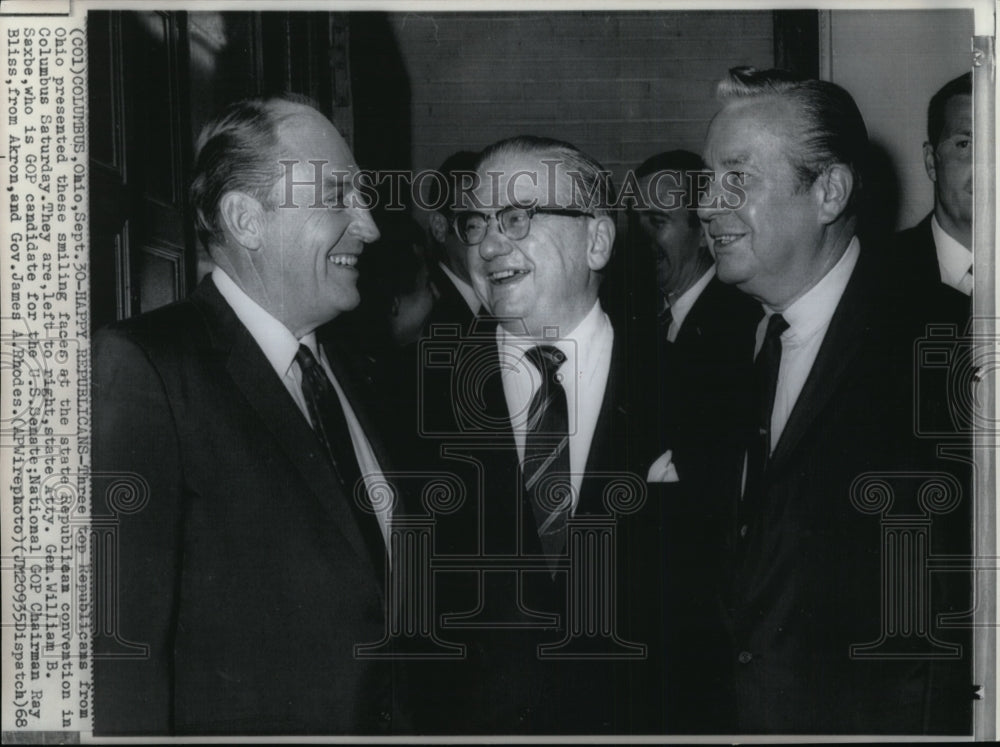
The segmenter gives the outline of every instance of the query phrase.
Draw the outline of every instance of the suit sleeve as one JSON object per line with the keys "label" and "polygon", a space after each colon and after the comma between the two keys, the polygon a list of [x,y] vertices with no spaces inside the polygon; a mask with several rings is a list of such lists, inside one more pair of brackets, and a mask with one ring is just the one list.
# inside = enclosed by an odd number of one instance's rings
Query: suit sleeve
{"label": "suit sleeve", "polygon": [[171,732],[172,693],[171,659],[178,581],[182,483],[177,431],[162,378],[143,348],[121,330],[99,332],[94,344],[93,413],[93,503],[96,619],[94,648],[95,732],[101,734],[162,734]]}

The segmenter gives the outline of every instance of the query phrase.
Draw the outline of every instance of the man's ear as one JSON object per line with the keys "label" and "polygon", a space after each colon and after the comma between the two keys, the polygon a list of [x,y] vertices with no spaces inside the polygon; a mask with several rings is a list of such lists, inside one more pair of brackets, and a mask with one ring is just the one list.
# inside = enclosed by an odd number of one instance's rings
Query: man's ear
{"label": "man's ear", "polygon": [[823,224],[831,224],[840,217],[846,209],[854,187],[854,177],[849,167],[845,164],[835,163],[829,167],[818,177],[814,186],[819,200],[820,219]]}
{"label": "man's ear", "polygon": [[222,222],[228,233],[237,244],[250,251],[258,251],[264,244],[263,227],[263,217],[264,207],[257,199],[242,192],[232,191],[225,193],[219,201],[219,212]]}
{"label": "man's ear", "polygon": [[926,141],[923,145],[923,156],[925,169],[928,176],[932,182],[936,183],[936,173],[935,150],[932,144]]}
{"label": "man's ear", "polygon": [[614,220],[607,216],[599,215],[589,221],[588,232],[588,241],[587,260],[589,268],[593,271],[600,271],[607,265],[611,258],[616,231]]}
{"label": "man's ear", "polygon": [[429,214],[429,229],[434,240],[442,244],[448,239],[449,224],[445,216],[436,211]]}

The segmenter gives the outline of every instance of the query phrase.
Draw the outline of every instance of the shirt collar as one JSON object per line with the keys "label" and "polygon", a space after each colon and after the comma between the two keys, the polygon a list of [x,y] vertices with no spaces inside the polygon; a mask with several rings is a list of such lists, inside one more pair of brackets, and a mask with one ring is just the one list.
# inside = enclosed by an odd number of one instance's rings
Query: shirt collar
{"label": "shirt collar", "polygon": [[481,307],[482,303],[472,286],[457,276],[444,262],[440,262],[439,266],[444,273],[451,281],[473,313],[477,315]]}
{"label": "shirt collar", "polygon": [[679,328],[704,289],[715,275],[716,271],[714,263],[695,283],[681,294],[670,306],[671,313],[674,324]]}
{"label": "shirt collar", "polygon": [[[781,337],[787,344],[794,345],[807,341],[819,330],[828,325],[845,290],[860,254],[860,245],[856,235],[851,240],[843,255],[824,277],[792,304],[780,313],[790,327]],[[767,319],[776,311],[764,304]]]}
{"label": "shirt collar", "polygon": [[972,252],[965,247],[946,232],[940,225],[935,216],[932,216],[931,225],[942,282],[953,287],[957,286],[972,265]]}
{"label": "shirt collar", "polygon": [[569,365],[571,370],[579,372],[591,370],[590,362],[600,349],[600,342],[611,325],[598,300],[573,330],[563,337],[551,340],[518,336],[507,331],[502,325],[498,325],[497,330],[498,339],[502,360],[508,360],[507,354],[512,355],[514,360],[521,359],[526,351],[538,345],[551,344],[566,355],[566,359],[560,367],[560,371]]}
{"label": "shirt collar", "polygon": [[[230,277],[224,270],[217,266],[212,271],[212,279],[220,293],[257,343],[274,370],[283,378],[294,360],[300,343],[286,327],[247,295]],[[315,355],[317,353],[315,336],[312,332],[302,338],[302,343],[307,344]]]}

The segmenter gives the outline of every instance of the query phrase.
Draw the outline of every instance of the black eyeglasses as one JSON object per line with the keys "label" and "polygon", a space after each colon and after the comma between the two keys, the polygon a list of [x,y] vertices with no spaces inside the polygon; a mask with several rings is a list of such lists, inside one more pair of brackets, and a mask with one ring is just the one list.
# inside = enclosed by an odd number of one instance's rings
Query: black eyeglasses
{"label": "black eyeglasses", "polygon": [[472,246],[480,244],[487,234],[490,218],[495,219],[501,234],[512,240],[524,239],[530,231],[531,219],[535,214],[546,214],[570,217],[595,217],[593,212],[563,208],[521,207],[512,205],[498,211],[493,215],[472,211],[458,212],[453,220],[453,226],[460,240],[467,245]]}

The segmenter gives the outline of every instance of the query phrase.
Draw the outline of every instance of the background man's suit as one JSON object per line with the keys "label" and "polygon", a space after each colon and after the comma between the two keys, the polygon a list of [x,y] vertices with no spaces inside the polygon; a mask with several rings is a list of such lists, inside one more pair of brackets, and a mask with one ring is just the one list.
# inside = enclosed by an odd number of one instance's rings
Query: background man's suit
{"label": "background man's suit", "polygon": [[[673,343],[667,342],[663,328],[659,336],[660,359],[653,370],[656,374],[655,389],[661,395],[661,415],[659,419],[661,428],[669,429],[663,439],[664,444],[673,448],[691,441],[684,431],[700,427],[708,415],[702,408],[710,404],[713,408],[731,406],[723,403],[731,389],[734,359],[746,354],[746,343],[761,315],[759,304],[735,288],[713,277],[699,296],[684,319]],[[718,399],[712,403],[699,402],[695,410],[689,394],[692,388],[705,388],[708,380],[716,391]],[[674,464],[681,471],[685,457],[698,458],[699,454],[689,454],[694,449],[675,449]],[[712,450],[710,442],[698,446]]]}
{"label": "background man's suit", "polygon": [[[436,665],[435,684],[445,688],[434,691],[426,676],[420,694],[452,705],[453,729],[490,733],[648,733],[662,730],[662,643],[659,638],[663,613],[660,502],[651,490],[643,510],[617,521],[618,596],[617,627],[622,638],[647,644],[647,657],[639,662],[575,661],[539,661],[536,646],[560,641],[567,630],[565,573],[554,580],[545,569],[522,575],[522,603],[534,611],[560,614],[560,628],[542,629],[442,630],[442,637],[468,645],[466,661]],[[518,530],[524,538],[522,553],[536,556],[542,552],[529,505],[521,504],[523,524],[518,523],[520,466],[501,380],[495,325],[487,322],[461,347],[453,373],[485,372],[476,382],[481,399],[470,406],[491,420],[487,423],[465,419],[455,409],[450,425],[435,423],[443,431],[453,428],[454,436],[425,440],[430,449],[448,448],[450,455],[439,463],[442,469],[463,470],[462,459],[472,459],[483,466],[464,475],[470,496],[457,513],[438,518],[438,553],[477,554],[481,506],[486,554],[515,554]],[[615,337],[610,372],[589,455],[575,516],[607,514],[601,496],[612,479],[599,473],[633,472],[641,485],[656,453],[649,425],[642,422],[650,413],[635,383],[640,369],[627,363],[622,342]],[[482,602],[517,623],[528,619],[516,606],[513,574],[488,579],[485,593],[473,573],[438,575],[438,612],[472,609],[482,593]],[[423,395],[439,416],[455,402],[448,373],[431,371]]]}
{"label": "background man's suit", "polygon": [[723,711],[732,704],[721,697],[728,680],[728,636],[710,592],[727,571],[720,527],[731,508],[716,489],[703,490],[706,481],[713,485],[729,465],[719,460],[719,454],[743,448],[743,434],[723,424],[742,421],[738,414],[748,406],[741,386],[750,379],[754,330],[762,314],[759,303],[714,276],[689,311],[673,343],[666,342],[662,326],[658,345],[646,346],[659,351],[659,357],[649,369],[657,376],[653,386],[659,397],[658,440],[662,451],[669,448],[680,483],[672,488],[670,500],[663,502],[663,551],[666,556],[664,629],[667,635],[666,718],[669,733],[701,732],[722,733]]}
{"label": "background man's suit", "polygon": [[[95,660],[95,708],[97,733],[385,733],[398,727],[397,686],[391,665],[355,659],[354,645],[382,639],[384,608],[382,587],[350,507],[315,434],[256,343],[208,278],[189,299],[114,327],[99,335],[95,343],[94,444],[95,495],[107,481],[100,472],[136,472],[149,486],[148,504],[119,523],[118,630],[126,639],[149,644],[149,658],[139,661]],[[388,469],[358,393],[337,354],[327,356],[384,469]]]}
{"label": "background man's suit", "polygon": [[[719,679],[700,680],[720,696],[718,702],[735,704],[731,729],[734,733],[966,733],[970,726],[970,681],[968,637],[964,631],[934,632],[949,641],[964,642],[963,659],[955,661],[852,659],[849,646],[871,642],[880,635],[882,516],[863,513],[851,503],[851,483],[863,473],[941,470],[958,474],[964,490],[958,510],[933,520],[931,552],[969,553],[971,495],[962,465],[933,458],[933,445],[914,438],[914,342],[924,334],[925,321],[959,321],[963,301],[947,287],[916,299],[894,291],[890,273],[879,268],[877,258],[863,253],[836,310],[808,378],[772,455],[759,501],[739,500],[744,448],[737,439],[723,436],[691,475],[698,493],[689,498],[717,522],[707,555],[725,557],[719,580],[701,579],[705,588],[717,587],[718,618],[728,627],[723,667],[733,691],[719,690]],[[949,573],[932,577],[931,598],[935,611],[962,611],[969,606],[967,579]],[[747,432],[753,426],[752,407],[715,411],[728,419],[706,424],[706,435]],[[896,513],[920,513],[905,479],[897,490]],[[752,360],[735,361],[733,387],[752,380]],[[703,701],[692,720],[696,730],[700,714],[720,715],[713,702]],[[929,407],[946,392],[920,391],[921,406]],[[715,389],[704,389],[693,394],[703,403],[713,400]],[[719,721],[706,730],[719,732]],[[696,682],[699,670],[688,670]]]}
{"label": "background man's suit", "polygon": [[437,296],[430,314],[427,319],[424,328],[429,332],[435,324],[460,324],[462,329],[467,329],[475,317],[464,297],[444,271],[438,262],[432,262],[429,266],[430,280],[437,292]]}
{"label": "background man's suit", "polygon": [[[893,238],[892,259],[899,277],[897,281],[912,284],[917,288],[925,288],[930,285],[942,282],[940,268],[931,224],[933,212],[916,225],[899,233]],[[911,293],[915,288],[911,287]]]}

